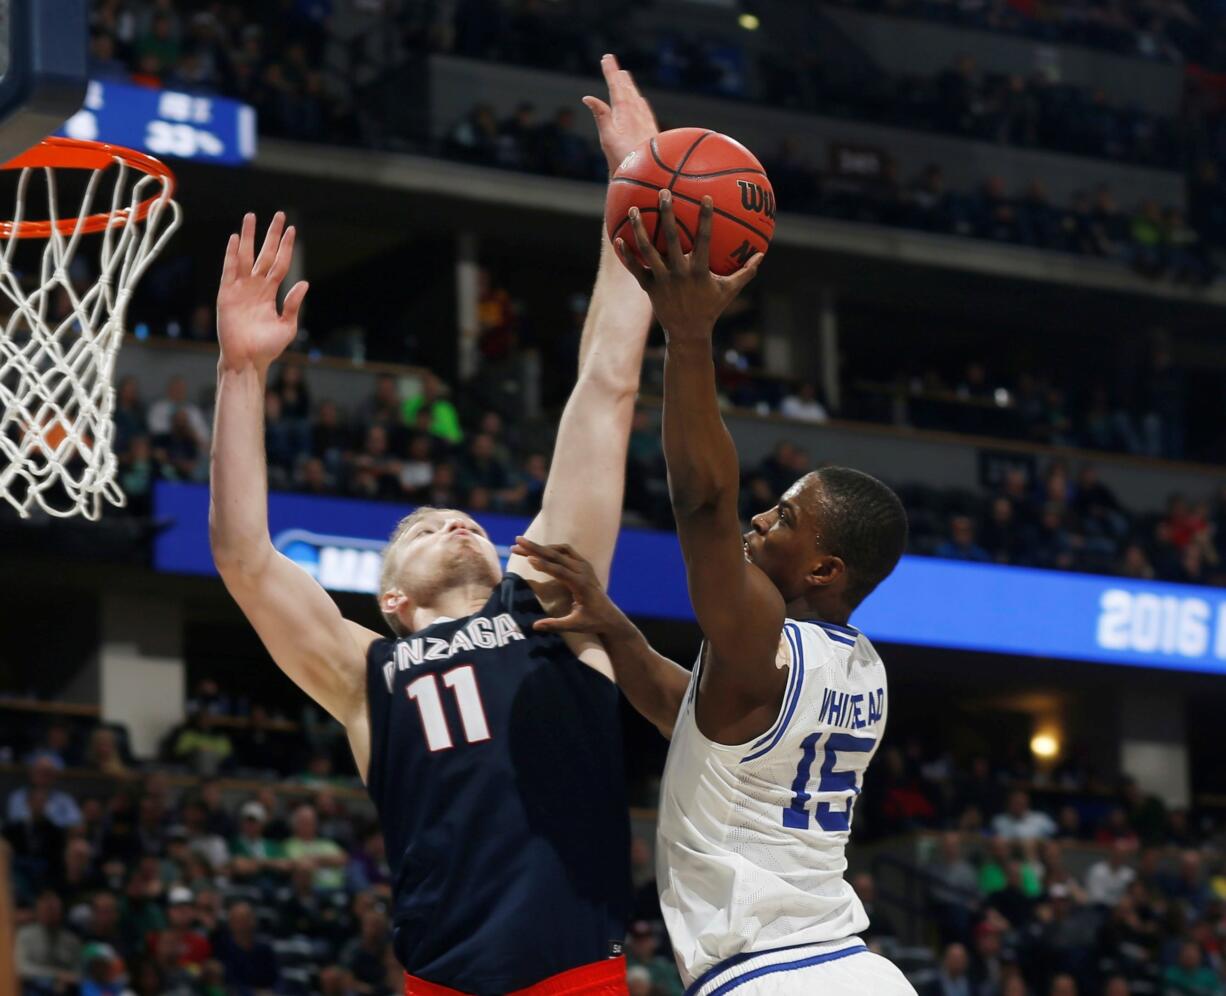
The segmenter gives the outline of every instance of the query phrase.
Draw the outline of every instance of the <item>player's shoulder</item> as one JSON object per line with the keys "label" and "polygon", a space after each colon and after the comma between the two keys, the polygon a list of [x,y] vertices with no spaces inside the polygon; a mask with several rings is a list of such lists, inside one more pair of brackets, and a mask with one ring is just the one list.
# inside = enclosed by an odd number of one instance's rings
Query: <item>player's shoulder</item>
{"label": "player's shoulder", "polygon": [[781,651],[786,643],[794,659],[807,668],[834,663],[850,664],[853,660],[861,665],[882,665],[881,659],[869,638],[857,628],[847,624],[833,623],[816,619],[785,619]]}

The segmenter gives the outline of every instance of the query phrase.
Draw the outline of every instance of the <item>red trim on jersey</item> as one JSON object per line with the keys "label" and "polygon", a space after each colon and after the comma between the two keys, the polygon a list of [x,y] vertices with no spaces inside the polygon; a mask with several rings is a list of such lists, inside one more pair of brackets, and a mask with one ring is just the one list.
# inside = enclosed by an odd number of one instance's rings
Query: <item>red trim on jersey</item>
{"label": "red trim on jersey", "polygon": [[[513,992],[507,996],[627,996],[625,957],[616,957],[578,967],[555,975],[533,985]],[[405,974],[404,996],[466,996],[462,992]]]}

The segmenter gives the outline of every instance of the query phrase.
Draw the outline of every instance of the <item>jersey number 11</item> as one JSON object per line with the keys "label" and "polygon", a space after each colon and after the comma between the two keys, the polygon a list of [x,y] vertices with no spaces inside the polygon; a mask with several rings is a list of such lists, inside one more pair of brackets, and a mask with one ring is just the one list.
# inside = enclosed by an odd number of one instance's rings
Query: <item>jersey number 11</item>
{"label": "jersey number 11", "polygon": [[[491,736],[472,664],[452,669],[441,675],[442,684],[452,690],[455,696],[466,741],[470,744],[488,740]],[[428,749],[433,752],[451,749],[454,745],[443,707],[438,675],[427,674],[407,685],[406,695],[417,704]]]}

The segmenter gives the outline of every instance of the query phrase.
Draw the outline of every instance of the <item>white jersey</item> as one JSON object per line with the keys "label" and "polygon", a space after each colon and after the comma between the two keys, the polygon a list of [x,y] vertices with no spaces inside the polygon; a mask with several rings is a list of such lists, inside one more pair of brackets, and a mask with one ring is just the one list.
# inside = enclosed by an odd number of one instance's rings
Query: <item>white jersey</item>
{"label": "white jersey", "polygon": [[657,871],[663,915],[686,986],[730,957],[786,947],[844,941],[852,943],[869,922],[861,902],[843,877],[854,802],[863,785],[863,776],[885,732],[888,689],[884,665],[868,639],[851,627],[822,622],[787,620],[776,664],[791,669],[779,715],[770,730],[750,743],[734,746],[713,743],[699,731],[694,713],[703,664],[701,654],[674,729],[663,780],[658,825]]}

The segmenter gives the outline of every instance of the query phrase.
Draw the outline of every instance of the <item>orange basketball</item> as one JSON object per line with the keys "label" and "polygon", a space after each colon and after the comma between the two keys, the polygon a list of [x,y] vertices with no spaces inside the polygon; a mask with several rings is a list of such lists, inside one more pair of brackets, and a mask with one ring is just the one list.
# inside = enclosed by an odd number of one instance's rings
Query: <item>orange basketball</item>
{"label": "orange basketball", "polygon": [[630,207],[639,207],[647,234],[663,256],[666,244],[657,224],[659,190],[670,189],[682,247],[688,253],[696,235],[702,198],[710,194],[714,203],[710,257],[710,270],[721,275],[733,274],[754,255],[766,252],[774,232],[776,208],[774,192],[760,162],[748,149],[726,135],[700,128],[684,128],[665,131],[630,153],[617,169],[608,188],[605,218],[610,239],[622,238],[631,253],[638,254],[628,214]]}

